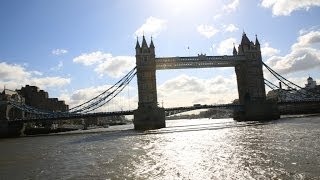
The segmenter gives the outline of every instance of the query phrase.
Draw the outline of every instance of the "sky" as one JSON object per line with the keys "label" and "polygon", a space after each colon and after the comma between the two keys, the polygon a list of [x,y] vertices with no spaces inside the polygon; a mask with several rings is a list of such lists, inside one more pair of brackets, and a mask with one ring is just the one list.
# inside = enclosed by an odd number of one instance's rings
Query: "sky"
{"label": "sky", "polygon": [[[320,28],[319,24],[320,10],[320,0],[245,0],[138,0],[134,1],[130,0],[30,0],[26,1],[16,0],[0,0],[0,89],[19,89],[27,84],[36,86],[48,92],[50,97],[57,97],[64,101],[72,107],[92,98],[102,92],[115,83],[135,66],[135,45],[137,37],[141,42],[143,33],[149,44],[152,35],[156,50],[156,57],[185,56],[196,56],[201,53],[208,55],[232,55],[233,43],[238,44],[244,31],[252,42],[258,36],[262,49],[263,61],[285,77],[302,86],[306,83],[307,78],[311,75],[320,85]],[[188,106],[199,104],[229,103],[238,97],[235,72],[233,68],[209,68],[204,69],[166,70],[157,71],[158,102],[165,107]],[[135,77],[127,88],[113,101],[97,111],[108,111],[128,109],[135,109],[137,105],[137,83]],[[264,69],[265,78],[277,84],[275,79]]]}

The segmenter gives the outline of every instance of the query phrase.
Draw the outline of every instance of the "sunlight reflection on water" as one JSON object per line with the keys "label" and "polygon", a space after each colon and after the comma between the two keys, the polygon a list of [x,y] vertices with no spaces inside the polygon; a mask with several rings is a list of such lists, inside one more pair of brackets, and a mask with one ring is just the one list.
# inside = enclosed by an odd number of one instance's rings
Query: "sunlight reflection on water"
{"label": "sunlight reflection on water", "polygon": [[309,118],[289,119],[265,123],[249,122],[235,122],[229,119],[212,120],[208,119],[167,121],[167,128],[142,132],[132,131],[132,125],[126,126],[111,127],[101,132],[89,134],[85,133],[77,134],[31,137],[12,139],[4,139],[0,141],[1,148],[0,167],[0,175],[5,179],[126,179],[313,179],[320,179],[320,117],[310,117]]}

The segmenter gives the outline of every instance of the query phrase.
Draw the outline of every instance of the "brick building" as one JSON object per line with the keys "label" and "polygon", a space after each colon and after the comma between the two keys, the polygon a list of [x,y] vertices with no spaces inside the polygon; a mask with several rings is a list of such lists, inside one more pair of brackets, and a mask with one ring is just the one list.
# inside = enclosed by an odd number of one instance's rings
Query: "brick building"
{"label": "brick building", "polygon": [[66,105],[64,101],[58,100],[58,98],[49,98],[48,92],[47,92],[43,90],[39,90],[39,88],[35,86],[31,86],[27,85],[26,86],[21,88],[20,90],[16,90],[19,94],[25,98],[25,104],[30,106],[45,110],[47,110],[55,112],[61,112],[66,111],[69,109],[68,105]]}

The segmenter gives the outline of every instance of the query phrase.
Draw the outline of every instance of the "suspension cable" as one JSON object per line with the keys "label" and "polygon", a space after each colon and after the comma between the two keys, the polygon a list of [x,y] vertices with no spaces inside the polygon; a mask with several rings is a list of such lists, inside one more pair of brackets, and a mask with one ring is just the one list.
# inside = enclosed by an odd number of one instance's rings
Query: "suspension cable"
{"label": "suspension cable", "polygon": [[117,85],[121,83],[123,81],[135,71],[136,67],[135,67],[130,71],[121,79],[112,86],[100,94],[93,98],[85,102],[70,109],[69,111],[73,111],[75,109],[80,108],[80,107],[93,101],[96,99],[100,98],[99,97],[104,95],[105,94]]}
{"label": "suspension cable", "polygon": [[[305,96],[308,96],[313,94],[314,96],[315,94],[315,98],[319,98],[320,93],[309,91],[292,82],[285,78],[275,71],[268,66],[264,63],[263,64],[271,74],[275,77],[281,82],[287,86],[288,88],[289,89]],[[305,93],[300,91],[295,88],[292,87],[288,84],[291,84],[301,89],[303,89],[307,92]]]}

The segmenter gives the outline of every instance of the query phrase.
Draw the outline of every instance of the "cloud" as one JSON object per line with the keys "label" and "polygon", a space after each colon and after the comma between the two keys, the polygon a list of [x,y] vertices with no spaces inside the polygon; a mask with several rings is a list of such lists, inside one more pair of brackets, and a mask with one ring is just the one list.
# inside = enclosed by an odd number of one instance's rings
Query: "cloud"
{"label": "cloud", "polygon": [[213,19],[216,20],[220,19],[222,16],[222,14],[217,14],[213,16]]}
{"label": "cloud", "polygon": [[54,71],[58,71],[62,69],[63,67],[63,62],[61,61],[59,61],[58,65],[54,67],[50,68],[50,70]]}
{"label": "cloud", "polygon": [[106,53],[99,51],[95,51],[97,52],[87,53],[81,54],[80,56],[73,58],[73,62],[82,64],[86,66],[95,65],[96,65],[95,69],[93,70],[100,76],[102,76],[107,75],[114,78],[121,77],[126,72],[132,69],[135,65],[135,57],[131,56],[117,56],[113,57],[111,53]]}
{"label": "cloud", "polygon": [[68,53],[68,50],[64,49],[54,49],[50,52],[54,55],[58,55],[56,56]]}
{"label": "cloud", "polygon": [[292,45],[291,48],[291,52],[288,54],[284,56],[273,56],[269,58],[266,62],[269,66],[271,66],[274,70],[284,74],[289,73],[308,70],[320,67],[320,54],[319,50],[320,44],[320,31],[311,31],[303,35],[301,35],[297,38],[297,42]]}
{"label": "cloud", "polygon": [[203,79],[196,77],[183,74],[179,76],[172,79],[166,81],[158,87],[158,101],[160,102],[163,100],[166,107],[187,106],[199,103],[204,104],[225,103],[229,103],[238,97],[235,74],[230,78],[226,78],[222,76],[218,76],[210,79]]}
{"label": "cloud", "polygon": [[223,6],[223,10],[230,13],[231,12],[235,11],[236,9],[239,5],[239,0],[233,0],[232,2],[228,4]]}
{"label": "cloud", "polygon": [[65,78],[56,76],[52,77],[36,77],[44,75],[41,72],[37,71],[27,71],[23,66],[15,64],[9,64],[5,62],[1,62],[0,65],[0,74],[1,78],[0,83],[0,87],[6,86],[6,88],[11,89],[16,89],[27,84],[33,85],[37,86],[41,88],[52,87],[61,87],[66,85],[70,83],[72,79],[68,78]]}
{"label": "cloud", "polygon": [[[94,86],[86,88],[76,90],[72,92],[65,92],[60,95],[59,98],[65,100],[66,104],[68,104],[70,108],[74,107],[92,99],[106,90],[112,86],[110,85],[103,85],[101,86]],[[108,103],[100,108],[97,109],[96,112],[107,111],[116,111],[132,109],[136,109],[137,107],[137,96],[130,97],[126,92],[129,90],[131,92],[136,92],[136,89],[130,86],[127,86],[124,91],[125,92],[121,93]]]}
{"label": "cloud", "polygon": [[107,75],[108,75],[115,78],[123,76],[125,72],[126,72],[134,68],[135,64],[135,57],[129,56],[118,56],[114,57],[111,57],[107,59],[101,63],[95,68],[95,72],[97,72],[100,76]]}
{"label": "cloud", "polygon": [[112,57],[112,55],[107,53],[104,53],[100,51],[95,51],[97,52],[88,53],[84,53],[79,56],[74,58],[73,61],[73,62],[82,64],[86,66],[89,66],[94,64],[101,63],[104,59],[108,59],[108,58]]}
{"label": "cloud", "polygon": [[1,62],[0,65],[0,73],[1,81],[22,81],[26,77],[30,77],[32,73],[27,71],[26,71],[24,67],[16,64],[8,64],[5,62]]}
{"label": "cloud", "polygon": [[286,16],[290,15],[293,11],[302,10],[300,9],[309,10],[311,7],[316,6],[320,6],[320,0],[277,0],[264,0],[261,2],[261,6],[265,8],[272,8],[272,11],[273,15],[278,16]]}
{"label": "cloud", "polygon": [[215,35],[215,34],[219,32],[220,31],[216,28],[210,25],[208,25],[202,24],[204,25],[200,25],[197,27],[197,31],[202,35],[208,38],[210,38]]}
{"label": "cloud", "polygon": [[270,44],[266,42],[266,44],[265,42],[261,48],[261,53],[263,57],[270,57],[276,55],[280,53],[280,50],[273,48],[268,45]]}
{"label": "cloud", "polygon": [[226,39],[220,42],[220,43],[217,48],[217,53],[221,55],[232,54],[233,44],[234,42],[235,44],[236,40],[235,38],[229,38],[227,39]]}
{"label": "cloud", "polygon": [[42,72],[36,71],[31,71],[31,74],[38,76],[42,76],[44,74]]}
{"label": "cloud", "polygon": [[228,24],[230,25],[224,25],[224,29],[225,28],[224,30],[227,32],[234,32],[240,29],[233,24]]}
{"label": "cloud", "polygon": [[161,31],[165,30],[167,26],[167,21],[163,19],[157,18],[150,16],[143,25],[142,25],[135,31],[134,35],[136,36],[149,35],[154,36],[152,37],[157,37]]}
{"label": "cloud", "polygon": [[42,78],[33,78],[29,80],[30,84],[36,85],[36,86],[44,88],[45,87],[60,87],[65,85],[70,84],[71,80],[70,78],[54,77],[46,77]]}

